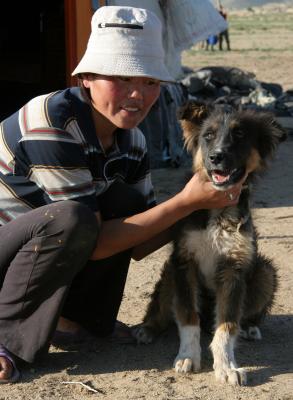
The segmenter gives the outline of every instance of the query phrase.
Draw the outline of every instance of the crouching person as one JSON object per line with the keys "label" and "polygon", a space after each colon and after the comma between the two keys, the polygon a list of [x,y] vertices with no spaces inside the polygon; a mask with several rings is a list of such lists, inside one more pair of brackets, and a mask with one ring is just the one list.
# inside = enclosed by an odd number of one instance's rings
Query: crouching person
{"label": "crouching person", "polygon": [[[139,258],[170,240],[169,230],[174,223],[197,209],[222,207],[231,202],[224,193],[213,188],[211,184],[200,181],[196,175],[189,181],[183,190],[163,203],[156,205],[150,175],[145,138],[137,126],[145,117],[159,95],[161,82],[172,80],[164,64],[160,22],[152,12],[143,9],[118,7],[100,7],[93,16],[91,36],[84,56],[73,73],[79,78],[80,85],[34,98],[14,114],[1,123],[0,155],[1,159],[0,184],[0,383],[16,382],[20,376],[18,360],[31,363],[40,355],[46,353],[51,342],[56,345],[80,339],[85,332],[95,337],[106,336],[127,341],[132,340],[130,329],[116,320],[121,302],[131,256]],[[239,198],[240,186],[233,189],[235,199]]]}

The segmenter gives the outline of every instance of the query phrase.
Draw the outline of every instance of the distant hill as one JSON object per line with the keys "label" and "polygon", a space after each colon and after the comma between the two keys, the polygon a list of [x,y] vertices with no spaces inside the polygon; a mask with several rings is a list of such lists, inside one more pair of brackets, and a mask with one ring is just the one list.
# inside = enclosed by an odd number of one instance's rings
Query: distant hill
{"label": "distant hill", "polygon": [[[234,9],[244,9],[250,7],[257,7],[264,6],[264,5],[272,3],[277,4],[284,4],[293,5],[293,0],[242,0],[220,0],[221,3],[224,7]],[[214,4],[216,5],[218,4],[218,0],[214,0]]]}

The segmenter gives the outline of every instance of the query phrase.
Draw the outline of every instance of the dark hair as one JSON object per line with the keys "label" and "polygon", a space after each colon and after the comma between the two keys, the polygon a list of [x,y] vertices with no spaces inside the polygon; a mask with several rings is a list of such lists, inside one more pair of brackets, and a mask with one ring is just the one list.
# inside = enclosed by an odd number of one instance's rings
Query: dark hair
{"label": "dark hair", "polygon": [[78,85],[81,89],[82,94],[85,99],[86,99],[90,104],[92,99],[91,98],[90,89],[85,87],[83,83],[84,75],[91,75],[91,73],[86,73],[88,74],[82,73],[77,75],[77,81]]}

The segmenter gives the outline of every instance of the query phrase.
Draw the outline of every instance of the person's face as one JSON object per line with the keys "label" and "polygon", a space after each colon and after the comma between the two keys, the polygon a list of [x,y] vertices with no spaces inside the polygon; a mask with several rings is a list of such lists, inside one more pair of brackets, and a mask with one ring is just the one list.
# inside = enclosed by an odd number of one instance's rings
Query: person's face
{"label": "person's face", "polygon": [[83,77],[83,85],[90,90],[93,107],[102,115],[116,127],[124,129],[131,129],[138,125],[144,118],[158,97],[160,92],[160,81],[150,78],[138,77],[106,76],[91,74]]}

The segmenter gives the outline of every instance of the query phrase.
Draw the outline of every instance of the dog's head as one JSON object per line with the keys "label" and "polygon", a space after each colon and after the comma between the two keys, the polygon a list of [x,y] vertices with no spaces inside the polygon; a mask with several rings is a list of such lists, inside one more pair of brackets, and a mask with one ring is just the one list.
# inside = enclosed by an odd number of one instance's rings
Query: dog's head
{"label": "dog's head", "polygon": [[182,127],[187,149],[192,152],[193,156],[194,171],[199,172],[204,179],[212,181],[215,187],[221,190],[225,190],[243,178],[245,174],[249,173],[249,179],[266,168],[268,160],[272,158],[279,143],[287,138],[286,132],[276,121],[272,115],[266,112],[259,112],[251,110],[238,111],[221,107],[216,107],[194,101],[190,101],[178,111],[178,117]]}

